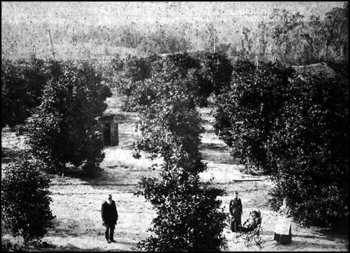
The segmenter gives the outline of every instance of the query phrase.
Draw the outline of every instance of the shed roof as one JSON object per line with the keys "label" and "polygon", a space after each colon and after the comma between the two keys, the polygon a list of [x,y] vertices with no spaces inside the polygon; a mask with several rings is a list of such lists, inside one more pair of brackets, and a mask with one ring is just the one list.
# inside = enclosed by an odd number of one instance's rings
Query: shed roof
{"label": "shed roof", "polygon": [[301,74],[305,74],[313,76],[320,76],[326,78],[331,78],[335,76],[336,74],[336,72],[324,62],[320,63],[312,64],[308,65],[296,66],[292,66],[297,72]]}

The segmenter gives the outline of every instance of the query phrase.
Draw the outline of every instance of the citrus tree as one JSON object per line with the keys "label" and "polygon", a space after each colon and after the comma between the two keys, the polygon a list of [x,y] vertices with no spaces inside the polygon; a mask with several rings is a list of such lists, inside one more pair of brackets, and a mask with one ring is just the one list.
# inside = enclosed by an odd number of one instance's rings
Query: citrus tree
{"label": "citrus tree", "polygon": [[12,128],[20,124],[24,124],[26,119],[32,114],[34,109],[40,104],[43,89],[50,76],[54,75],[54,69],[55,63],[54,61],[45,63],[43,60],[32,58],[26,61],[22,60],[13,61],[4,59],[1,64],[1,81],[2,93],[1,91],[2,104],[1,111],[2,109],[1,121],[2,127],[8,126]]}
{"label": "citrus tree", "polygon": [[98,166],[104,158],[103,147],[103,143],[101,137],[101,128],[97,120],[97,116],[101,116],[106,107],[105,99],[111,95],[110,89],[103,83],[103,79],[100,73],[95,71],[88,63],[80,63],[68,62],[61,65],[62,74],[52,78],[48,81],[43,91],[42,101],[35,114],[28,122],[26,131],[28,138],[28,143],[34,156],[44,162],[48,171],[64,173],[66,167],[69,163],[75,166],[82,166],[83,170],[89,174],[93,174],[100,170]]}
{"label": "citrus tree", "polygon": [[286,88],[288,84],[288,78],[293,70],[285,68],[278,64],[260,62],[258,70],[251,62],[244,60],[240,60],[235,65],[231,84],[224,89],[217,97],[216,101],[217,107],[215,118],[214,128],[221,139],[232,148],[232,156],[242,164],[247,164],[249,159],[265,172],[269,173],[274,169],[274,165],[268,160],[266,146],[278,126],[281,110],[286,100]]}
{"label": "citrus tree", "polygon": [[49,196],[49,191],[48,191],[50,179],[42,172],[44,164],[30,156],[27,156],[7,166],[1,184],[1,198],[2,220],[4,220],[5,227],[15,236],[22,236],[26,247],[31,243],[42,238],[47,233],[47,229],[53,227],[53,221],[54,217],[50,209],[50,203],[52,200]]}
{"label": "citrus tree", "polygon": [[159,166],[153,168],[161,171],[158,178],[142,178],[139,184],[140,188],[137,194],[143,196],[152,203],[157,213],[157,217],[153,219],[153,227],[149,229],[153,235],[143,240],[138,244],[139,248],[149,251],[207,251],[218,250],[225,245],[226,240],[222,234],[227,216],[221,207],[221,201],[216,198],[223,194],[222,190],[211,187],[209,183],[200,182],[199,173],[206,170],[206,166],[203,162],[198,148],[200,143],[200,135],[203,131],[199,114],[196,110],[195,95],[190,88],[196,76],[190,71],[186,73],[169,59],[164,59],[159,62],[159,72],[154,73],[150,81],[153,85],[149,87],[153,91],[153,95],[148,98],[147,103],[138,103],[138,111],[140,115],[140,121],[138,126],[142,133],[142,139],[135,143],[135,157],[139,156],[138,152],[142,150],[150,153],[154,156],[162,157],[164,162]]}
{"label": "citrus tree", "polygon": [[277,166],[277,170],[272,174],[276,185],[272,192],[272,206],[276,209],[284,196],[292,202],[294,220],[306,225],[310,224],[335,227],[348,224],[349,215],[348,211],[349,207],[349,171],[348,167],[349,159],[348,153],[349,149],[349,124],[348,111],[349,107],[348,86],[348,79],[339,74],[334,78],[328,79],[322,75],[318,77],[312,76],[301,78],[297,75],[292,78],[287,90],[289,98],[279,118],[279,127],[267,144],[269,160]]}

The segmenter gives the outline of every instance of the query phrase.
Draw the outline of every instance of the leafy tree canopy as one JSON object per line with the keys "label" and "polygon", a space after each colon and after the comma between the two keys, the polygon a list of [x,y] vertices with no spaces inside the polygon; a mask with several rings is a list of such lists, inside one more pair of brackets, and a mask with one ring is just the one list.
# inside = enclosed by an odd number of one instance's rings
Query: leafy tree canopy
{"label": "leafy tree canopy", "polygon": [[61,64],[61,70],[62,74],[57,77],[49,80],[43,91],[42,101],[36,113],[28,122],[27,130],[28,142],[35,156],[45,162],[49,171],[53,171],[64,172],[65,167],[70,163],[76,166],[82,165],[84,170],[89,173],[98,171],[98,165],[102,160],[104,156],[103,151],[103,144],[101,138],[101,128],[95,117],[101,116],[106,107],[105,99],[111,96],[111,91],[106,85],[102,83],[103,79],[100,73],[96,72],[88,63],[83,63],[69,62]]}

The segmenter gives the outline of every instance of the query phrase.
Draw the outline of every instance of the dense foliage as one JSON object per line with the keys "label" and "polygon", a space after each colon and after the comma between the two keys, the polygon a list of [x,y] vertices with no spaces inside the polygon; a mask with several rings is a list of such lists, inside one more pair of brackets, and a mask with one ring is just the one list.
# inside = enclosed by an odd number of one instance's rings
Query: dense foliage
{"label": "dense foliage", "polygon": [[230,84],[233,67],[230,61],[225,53],[220,52],[212,53],[207,52],[205,53],[196,54],[201,64],[201,69],[199,77],[199,95],[205,98],[209,97],[212,94],[218,95],[223,90]]}
{"label": "dense foliage", "polygon": [[244,60],[239,60],[235,65],[231,85],[224,90],[217,98],[218,107],[215,115],[216,121],[214,125],[216,132],[232,149],[232,155],[243,164],[253,162],[266,172],[270,172],[273,168],[267,158],[266,142],[273,136],[277,126],[276,121],[280,116],[282,108],[286,100],[286,88],[291,71],[278,64],[266,63],[260,62],[258,70],[251,62]]}
{"label": "dense foliage", "polygon": [[277,170],[273,175],[276,185],[271,195],[280,200],[284,197],[292,201],[293,215],[297,221],[305,225],[313,224],[325,226],[347,226],[349,218],[349,137],[349,117],[348,113],[349,107],[348,79],[342,76],[332,79],[328,79],[322,76],[316,77],[309,77],[303,80],[299,78],[293,78],[288,87],[289,101],[283,109],[283,113],[280,118],[280,127],[276,130],[268,145],[270,161],[277,165]]}
{"label": "dense foliage", "polygon": [[29,243],[31,243],[41,238],[47,233],[47,229],[53,226],[52,221],[54,217],[51,212],[50,207],[51,198],[48,196],[49,178],[42,172],[44,165],[31,157],[24,157],[20,160],[7,166],[1,184],[1,198],[2,220],[4,220],[5,227],[15,236],[22,236],[27,247]]}
{"label": "dense foliage", "polygon": [[103,148],[103,143],[101,137],[101,127],[95,117],[101,116],[106,107],[105,99],[111,95],[111,91],[106,85],[102,83],[103,79],[100,73],[96,72],[88,63],[78,63],[70,62],[61,64],[61,75],[51,78],[47,83],[43,91],[42,101],[35,114],[30,119],[26,127],[28,138],[28,142],[35,157],[43,161],[48,171],[64,173],[65,168],[69,164],[76,166],[82,166],[83,171],[92,174],[100,170],[98,166],[104,157]]}
{"label": "dense foliage", "polygon": [[[232,84],[226,91],[218,96],[218,107],[215,127],[220,136],[228,145],[232,147],[234,156],[240,157],[243,164],[248,156],[259,166],[271,174],[276,184],[271,193],[273,197],[271,204],[276,211],[285,196],[292,205],[292,213],[295,219],[303,224],[311,224],[333,226],[340,222],[344,223],[348,222],[348,153],[349,149],[348,138],[349,129],[348,114],[348,77],[342,68],[336,69],[337,74],[333,79],[322,75],[314,76],[296,73],[293,69],[270,63],[259,63],[258,69],[248,62],[238,62],[235,67]],[[334,67],[342,65],[333,63]]]}
{"label": "dense foliage", "polygon": [[34,108],[40,104],[42,92],[45,85],[51,76],[56,75],[56,62],[49,62],[45,63],[43,60],[32,58],[27,62],[22,60],[16,61],[12,61],[4,59],[2,62],[1,71],[1,84],[2,88],[1,95],[2,104],[1,109],[1,127],[9,126],[12,128],[17,125],[23,124],[28,117],[33,113]]}
{"label": "dense foliage", "polygon": [[18,72],[15,65],[10,62],[11,61],[3,60],[1,66],[1,127],[5,127],[7,125],[14,126],[18,123],[23,123],[30,114],[22,99],[25,97],[25,85],[23,81],[18,75]]}
{"label": "dense foliage", "polygon": [[140,58],[128,56],[128,57],[122,59],[118,54],[111,62],[108,66],[106,71],[106,75],[109,81],[110,86],[116,89],[119,94],[127,96],[123,106],[123,110],[130,111],[136,111],[135,105],[136,106],[135,102],[133,101],[133,97],[139,95],[140,86],[142,86],[145,81],[151,77],[152,63],[160,58],[159,56],[155,55],[145,58]]}
{"label": "dense foliage", "polygon": [[107,69],[108,76],[111,81],[112,88],[117,88],[120,93],[125,95],[130,96],[135,87],[134,83],[144,80],[150,77],[151,71],[151,60],[153,57],[144,58],[140,58],[134,57],[129,56],[123,59],[118,55],[111,61]]}
{"label": "dense foliage", "polygon": [[[156,90],[163,89],[155,87],[161,85],[170,79],[178,76],[183,79],[184,75],[191,77],[183,83],[193,102],[198,106],[207,106],[207,100],[210,95],[219,93],[222,88],[228,86],[230,81],[232,70],[232,66],[227,57],[222,53],[210,53],[198,53],[191,55],[187,53],[170,54],[162,57],[155,55],[145,58],[129,57],[122,59],[118,56],[113,60],[108,70],[108,77],[113,87],[117,88],[118,92],[126,96],[126,100],[123,109],[129,111],[136,111],[139,104],[145,105],[155,98]],[[169,73],[169,77],[160,76],[161,71],[165,71]],[[165,59],[173,64],[172,65],[162,66]],[[177,68],[173,72],[172,68]]]}
{"label": "dense foliage", "polygon": [[225,226],[226,214],[220,209],[221,201],[216,198],[223,194],[222,190],[211,187],[209,183],[200,182],[198,174],[207,168],[201,160],[201,155],[198,149],[200,142],[200,135],[203,131],[200,117],[195,108],[194,94],[188,89],[194,76],[190,70],[186,74],[180,66],[169,59],[162,59],[158,66],[157,72],[153,72],[149,87],[153,89],[146,103],[141,99],[138,105],[140,116],[139,128],[142,133],[142,139],[135,143],[135,157],[138,157],[140,149],[150,153],[155,157],[163,157],[163,163],[159,166],[154,165],[154,169],[160,169],[159,178],[141,178],[140,187],[139,193],[152,203],[158,215],[153,221],[153,227],[149,229],[153,234],[139,243],[139,247],[148,251],[203,251],[218,250],[225,245],[225,238],[221,235]]}
{"label": "dense foliage", "polygon": [[24,252],[28,250],[28,249],[24,244],[16,242],[12,242],[8,239],[2,239],[1,242],[1,252]]}

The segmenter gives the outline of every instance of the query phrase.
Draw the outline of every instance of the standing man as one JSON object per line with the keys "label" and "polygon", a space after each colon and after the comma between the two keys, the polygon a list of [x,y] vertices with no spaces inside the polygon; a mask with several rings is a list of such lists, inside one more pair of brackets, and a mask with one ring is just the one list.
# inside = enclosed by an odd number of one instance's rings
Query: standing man
{"label": "standing man", "polygon": [[105,237],[108,243],[115,242],[116,242],[113,237],[114,235],[115,226],[117,223],[118,218],[118,214],[115,202],[112,198],[112,194],[109,194],[107,201],[105,201],[102,205],[101,212],[103,223],[103,224],[106,228],[105,235]]}
{"label": "standing man", "polygon": [[241,225],[241,217],[243,209],[242,207],[242,203],[240,198],[238,198],[238,192],[236,191],[235,190],[233,199],[230,202],[229,207],[229,211],[231,215],[231,228],[232,232],[237,232],[237,228]]}

